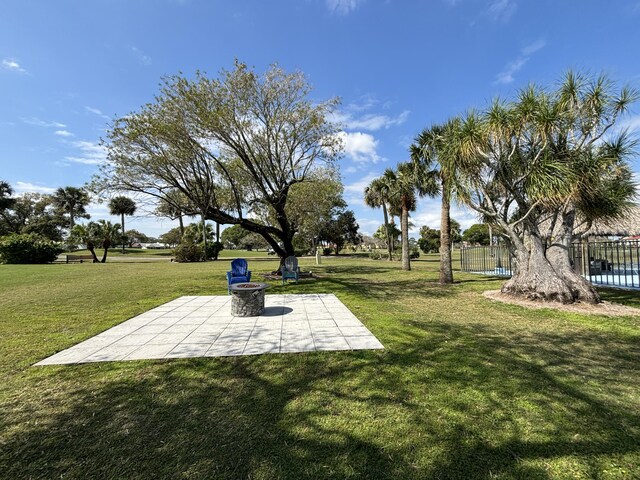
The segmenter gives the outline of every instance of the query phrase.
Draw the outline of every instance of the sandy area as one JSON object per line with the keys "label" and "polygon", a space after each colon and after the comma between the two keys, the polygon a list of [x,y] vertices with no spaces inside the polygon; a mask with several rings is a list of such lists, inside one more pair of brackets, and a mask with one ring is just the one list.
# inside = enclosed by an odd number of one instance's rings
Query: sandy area
{"label": "sandy area", "polygon": [[595,305],[586,303],[564,304],[553,302],[542,302],[513,297],[513,296],[503,294],[498,290],[486,291],[482,295],[492,300],[504,303],[522,306],[527,308],[538,309],[548,308],[575,313],[611,316],[640,316],[640,309],[609,302],[603,302]]}

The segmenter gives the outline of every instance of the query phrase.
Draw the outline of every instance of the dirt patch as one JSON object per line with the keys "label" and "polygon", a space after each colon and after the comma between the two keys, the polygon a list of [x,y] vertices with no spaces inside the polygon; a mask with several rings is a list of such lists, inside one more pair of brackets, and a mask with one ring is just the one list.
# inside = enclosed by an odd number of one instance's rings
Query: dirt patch
{"label": "dirt patch", "polygon": [[586,303],[562,304],[554,302],[545,302],[535,301],[514,297],[510,295],[506,295],[497,290],[492,290],[483,292],[484,296],[492,300],[504,303],[522,306],[527,308],[538,309],[542,309],[546,308],[569,312],[593,315],[601,315],[613,317],[618,316],[640,316],[640,309],[610,302],[603,302],[595,305]]}

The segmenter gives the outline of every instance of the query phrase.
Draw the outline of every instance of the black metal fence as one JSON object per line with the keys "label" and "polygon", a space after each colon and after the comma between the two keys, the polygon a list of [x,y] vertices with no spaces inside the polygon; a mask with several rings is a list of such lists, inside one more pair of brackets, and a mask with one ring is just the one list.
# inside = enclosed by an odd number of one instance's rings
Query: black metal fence
{"label": "black metal fence", "polygon": [[[640,288],[640,241],[599,241],[575,243],[571,246],[570,257],[575,270],[594,284],[611,286],[615,287]],[[508,249],[504,246],[483,246],[481,247],[462,247],[461,252],[461,270],[466,272],[502,276],[511,276],[513,269],[513,259]]]}

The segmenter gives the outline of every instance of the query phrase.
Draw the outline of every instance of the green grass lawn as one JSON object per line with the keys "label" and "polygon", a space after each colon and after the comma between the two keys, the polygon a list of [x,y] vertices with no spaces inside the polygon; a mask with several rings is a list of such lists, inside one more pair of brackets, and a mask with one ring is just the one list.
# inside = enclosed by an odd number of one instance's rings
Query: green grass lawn
{"label": "green grass lawn", "polygon": [[[130,248],[125,248],[124,256],[121,248],[110,248],[108,254],[108,259],[113,256],[118,257],[165,257],[168,259],[173,256],[173,249],[152,249]],[[264,257],[269,257],[273,258],[273,255],[269,255],[265,250],[256,251],[238,250],[222,250],[219,255],[220,259],[241,257],[245,258]],[[72,252],[63,252],[62,260],[65,255],[90,255],[89,250],[81,250]],[[96,249],[95,252],[99,259],[101,259],[104,251],[103,249]]]}
{"label": "green grass lawn", "polygon": [[[399,264],[351,257],[326,259],[318,268],[309,257],[300,263],[322,277],[314,282],[273,286],[269,293],[335,293],[385,345],[385,351],[330,352],[221,358],[120,362],[31,368],[35,362],[148,309],[182,295],[226,294],[227,261],[203,264],[148,263],[62,264],[43,266],[0,266],[0,478],[53,478],[231,478],[272,479],[276,478],[557,479],[640,479],[640,319],[631,317],[609,318],[495,304],[481,296],[483,290],[500,288],[501,279],[455,273],[458,284],[446,287],[437,285],[437,257],[429,256],[413,263],[413,272],[401,272]],[[606,291],[604,297],[639,306],[638,293]],[[254,275],[277,268],[276,258],[250,260]]]}

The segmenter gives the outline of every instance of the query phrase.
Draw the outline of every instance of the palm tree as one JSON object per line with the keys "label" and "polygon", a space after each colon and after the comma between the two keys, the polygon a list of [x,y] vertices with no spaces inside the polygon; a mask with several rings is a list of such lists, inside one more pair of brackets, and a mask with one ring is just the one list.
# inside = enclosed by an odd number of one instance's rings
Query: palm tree
{"label": "palm tree", "polygon": [[366,205],[372,208],[382,208],[384,219],[385,236],[388,252],[388,260],[392,262],[392,245],[391,240],[387,206],[389,189],[384,177],[375,179],[365,188],[364,195],[364,200]]}
{"label": "palm tree", "polygon": [[110,221],[100,220],[97,222],[90,222],[89,227],[93,235],[101,244],[104,251],[101,263],[105,263],[107,258],[108,250],[111,246],[116,244],[117,240],[121,237],[121,226],[118,224],[112,224]]}
{"label": "palm tree", "polygon": [[90,252],[93,258],[93,263],[98,263],[99,261],[96,255],[95,250],[95,244],[96,240],[94,235],[95,229],[88,227],[94,222],[90,222],[89,225],[84,225],[80,224],[74,225],[70,232],[69,241],[76,244],[80,243],[85,245]]}
{"label": "palm tree", "polygon": [[52,196],[52,203],[57,210],[69,216],[69,230],[73,230],[76,218],[90,218],[90,215],[86,211],[85,207],[89,204],[90,198],[88,194],[84,189],[70,186],[66,187],[62,187],[57,189]]}
{"label": "palm tree", "polygon": [[[136,206],[135,202],[131,199],[127,197],[123,196],[118,196],[111,199],[109,203],[110,213],[113,215],[121,215],[121,224],[122,232],[125,233],[125,222],[124,218],[125,214],[130,216],[134,214],[136,210]],[[122,240],[122,253],[125,254],[125,247],[124,234]]]}
{"label": "palm tree", "polygon": [[419,164],[439,181],[441,194],[440,247],[440,263],[439,280],[440,284],[453,284],[453,276],[451,252],[452,248],[450,208],[455,174],[455,161],[449,154],[451,150],[447,148],[446,136],[454,127],[453,120],[443,126],[435,125],[422,131],[416,138],[410,148],[412,161]]}
{"label": "palm tree", "polygon": [[419,164],[406,162],[398,164],[396,171],[389,169],[385,171],[384,176],[390,187],[390,202],[392,206],[399,210],[401,223],[402,263],[403,270],[411,270],[409,251],[409,212],[414,211],[416,207],[417,196],[434,195],[438,192],[438,185],[433,175],[421,168]]}

